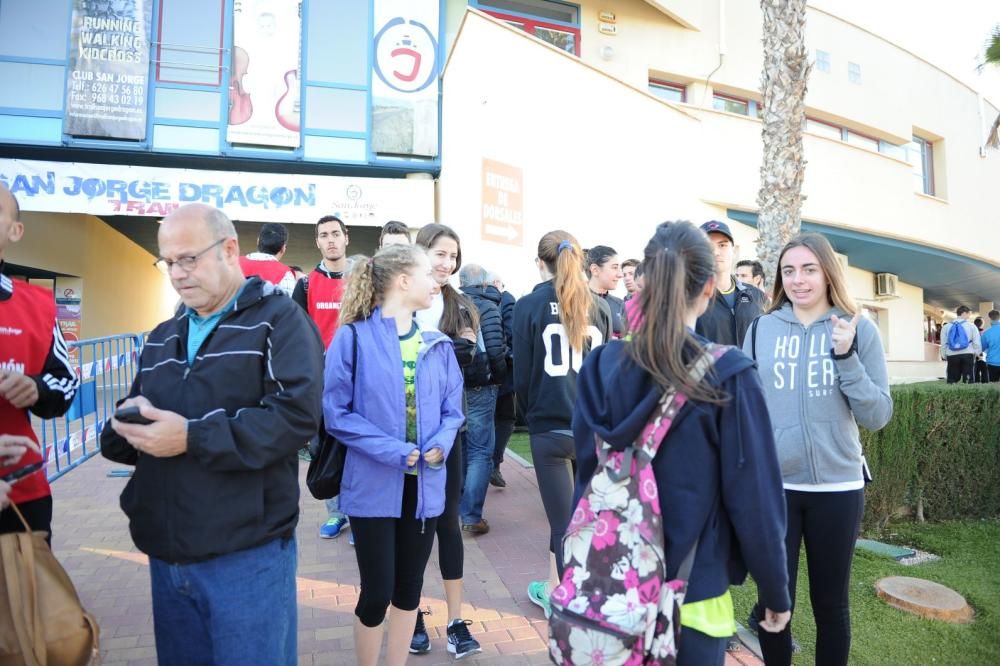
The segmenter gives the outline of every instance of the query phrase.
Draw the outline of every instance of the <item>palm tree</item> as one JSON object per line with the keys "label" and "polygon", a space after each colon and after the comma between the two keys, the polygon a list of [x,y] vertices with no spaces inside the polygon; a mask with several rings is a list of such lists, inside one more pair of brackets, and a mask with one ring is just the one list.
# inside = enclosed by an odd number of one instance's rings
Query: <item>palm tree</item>
{"label": "palm tree", "polygon": [[773,279],[776,273],[778,256],[783,245],[799,231],[801,224],[802,186],[805,168],[802,134],[805,120],[805,99],[808,75],[811,69],[805,44],[805,24],[806,0],[761,0],[763,15],[763,67],[761,83],[763,98],[763,162],[761,168],[761,184],[757,200],[759,206],[757,253],[767,276]]}
{"label": "palm tree", "polygon": [[[993,30],[991,36],[986,43],[983,61],[979,68],[981,70],[986,65],[1000,66],[1000,25],[996,25]],[[1000,115],[997,116],[988,135],[986,145],[995,149],[1000,147]]]}

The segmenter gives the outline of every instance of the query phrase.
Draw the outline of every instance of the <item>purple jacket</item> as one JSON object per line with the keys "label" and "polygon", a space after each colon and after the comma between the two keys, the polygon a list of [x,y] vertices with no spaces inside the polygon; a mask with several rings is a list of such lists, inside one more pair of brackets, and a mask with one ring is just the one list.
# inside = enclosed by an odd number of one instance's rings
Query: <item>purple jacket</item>
{"label": "purple jacket", "polygon": [[[323,406],[326,429],[348,447],[340,497],[340,510],[351,517],[400,517],[407,458],[415,444],[406,442],[406,411],[401,351],[394,319],[382,319],[380,308],[376,308],[369,319],[355,322],[358,364],[352,384],[353,332],[347,325],[339,328],[326,354]],[[449,338],[438,332],[422,332],[422,342],[418,354],[416,373],[417,425],[417,445],[422,453],[438,446],[447,457],[464,420],[462,407],[463,379]],[[444,513],[446,466],[432,470],[421,458],[419,462],[417,519],[433,518]]]}

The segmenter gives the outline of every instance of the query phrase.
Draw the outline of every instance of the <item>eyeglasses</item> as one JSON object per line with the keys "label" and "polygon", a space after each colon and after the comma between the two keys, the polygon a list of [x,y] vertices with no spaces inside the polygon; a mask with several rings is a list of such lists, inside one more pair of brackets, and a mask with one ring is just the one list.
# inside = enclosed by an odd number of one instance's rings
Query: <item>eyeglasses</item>
{"label": "eyeglasses", "polygon": [[200,258],[210,250],[225,242],[228,238],[221,238],[205,249],[193,255],[179,257],[177,260],[171,260],[161,257],[152,263],[155,268],[163,269],[168,275],[174,266],[178,267],[185,273],[190,273],[196,266]]}

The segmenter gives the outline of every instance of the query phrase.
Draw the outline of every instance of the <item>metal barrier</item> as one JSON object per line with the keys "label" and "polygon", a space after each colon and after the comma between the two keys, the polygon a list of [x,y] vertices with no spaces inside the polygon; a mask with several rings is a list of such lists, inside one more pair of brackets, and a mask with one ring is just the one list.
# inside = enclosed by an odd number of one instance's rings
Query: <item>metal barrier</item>
{"label": "metal barrier", "polygon": [[51,419],[42,419],[32,416],[32,424],[43,450],[47,477],[52,482],[99,452],[99,437],[106,421],[113,413],[117,402],[126,397],[138,368],[139,355],[145,340],[145,334],[124,334],[68,343],[71,359],[81,383],[70,408],[64,416]]}

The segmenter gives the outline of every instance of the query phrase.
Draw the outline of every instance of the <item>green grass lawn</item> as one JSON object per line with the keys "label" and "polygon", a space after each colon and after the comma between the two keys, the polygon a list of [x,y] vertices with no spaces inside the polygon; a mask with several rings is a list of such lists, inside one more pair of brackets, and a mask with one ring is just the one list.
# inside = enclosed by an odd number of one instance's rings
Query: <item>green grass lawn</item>
{"label": "green grass lawn", "polygon": [[531,463],[532,459],[529,441],[529,436],[527,432],[516,432],[511,435],[507,449],[514,452],[521,457]]}
{"label": "green grass lawn", "polygon": [[[942,560],[908,567],[864,551],[856,551],[851,586],[852,645],[850,664],[940,664],[949,666],[991,664],[999,661],[997,640],[1000,636],[1000,520],[965,521],[930,524],[905,523],[891,525],[885,533],[865,535],[870,538],[915,547],[941,556]],[[962,594],[975,611],[975,619],[971,625],[957,625],[922,619],[892,608],[877,598],[873,584],[879,579],[891,575],[918,577],[943,584]],[[797,613],[793,620],[793,634],[802,646],[802,653],[792,661],[796,664],[813,664],[815,652],[815,630],[809,602],[805,560],[803,549],[796,600]],[[755,586],[748,584],[738,588],[732,588],[737,620],[744,624],[756,597]]]}

